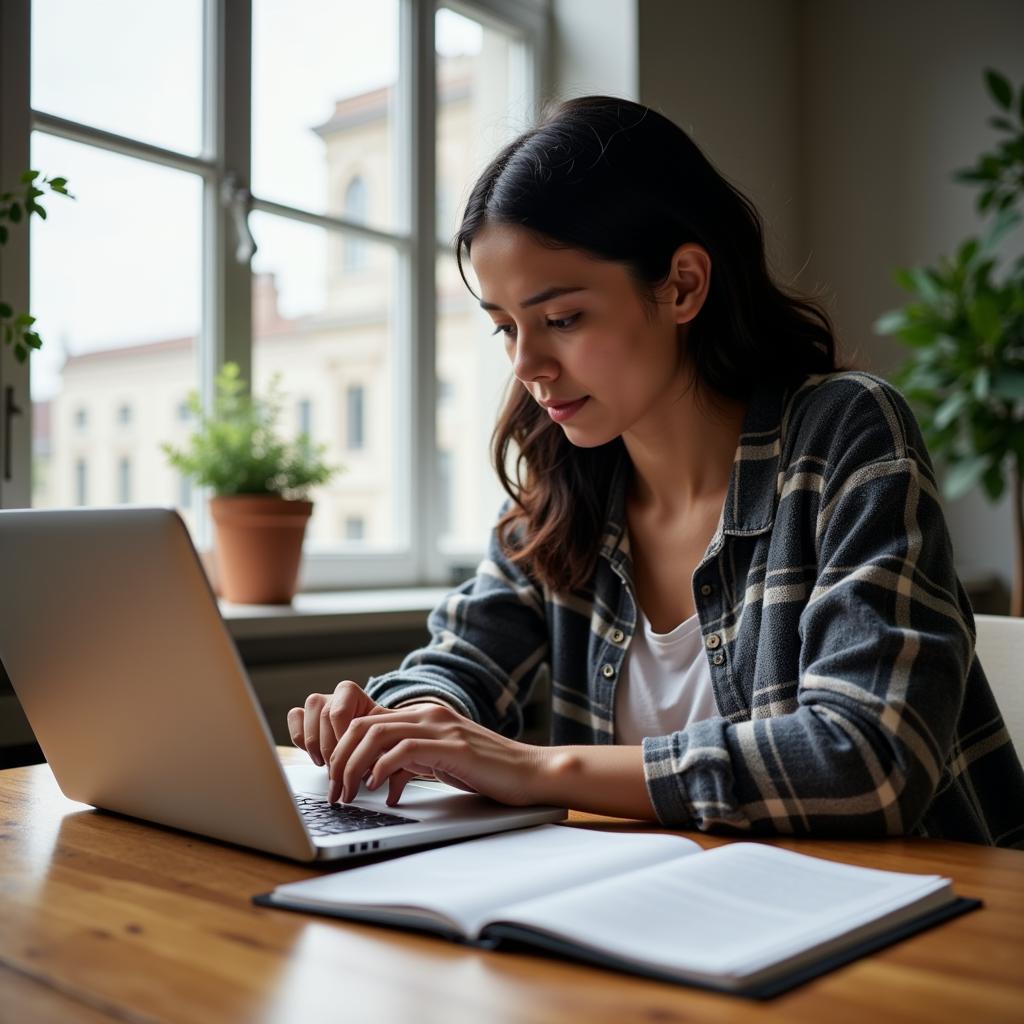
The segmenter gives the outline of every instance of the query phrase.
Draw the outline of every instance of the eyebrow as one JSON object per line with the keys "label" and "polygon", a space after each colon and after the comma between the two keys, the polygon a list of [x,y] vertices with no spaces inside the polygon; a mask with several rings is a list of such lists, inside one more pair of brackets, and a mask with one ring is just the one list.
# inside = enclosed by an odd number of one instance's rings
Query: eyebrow
{"label": "eyebrow", "polygon": [[[556,286],[544,290],[524,300],[519,306],[524,309],[566,294],[586,290],[583,286]],[[503,311],[501,306],[480,299],[480,305],[484,310],[493,311]]]}

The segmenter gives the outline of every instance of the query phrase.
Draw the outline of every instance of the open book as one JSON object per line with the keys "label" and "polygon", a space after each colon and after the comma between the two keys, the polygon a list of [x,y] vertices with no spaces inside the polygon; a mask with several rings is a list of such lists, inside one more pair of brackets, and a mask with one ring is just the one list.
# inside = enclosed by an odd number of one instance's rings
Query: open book
{"label": "open book", "polygon": [[687,838],[657,834],[611,833],[558,825],[545,825],[459,843],[281,886],[254,901],[264,905],[421,930],[491,948],[537,948],[637,974],[760,997],[770,996],[903,936],[981,904],[955,897],[948,879],[852,867],[754,843],[733,843],[706,852]]}

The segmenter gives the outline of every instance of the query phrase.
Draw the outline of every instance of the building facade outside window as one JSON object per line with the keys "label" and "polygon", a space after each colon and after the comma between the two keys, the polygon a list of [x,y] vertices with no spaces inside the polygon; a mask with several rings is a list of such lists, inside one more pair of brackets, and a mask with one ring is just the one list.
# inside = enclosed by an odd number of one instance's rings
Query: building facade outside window
{"label": "building facade outside window", "polygon": [[361,385],[350,385],[346,390],[346,446],[351,451],[359,451],[364,449],[366,443],[365,438],[365,388]]}
{"label": "building facade outside window", "polygon": [[132,463],[130,458],[126,456],[122,456],[118,462],[118,473],[117,500],[119,503],[126,504],[132,502]]}
{"label": "building facade outside window", "polygon": [[75,504],[82,507],[88,503],[88,466],[85,459],[79,457],[75,464]]}

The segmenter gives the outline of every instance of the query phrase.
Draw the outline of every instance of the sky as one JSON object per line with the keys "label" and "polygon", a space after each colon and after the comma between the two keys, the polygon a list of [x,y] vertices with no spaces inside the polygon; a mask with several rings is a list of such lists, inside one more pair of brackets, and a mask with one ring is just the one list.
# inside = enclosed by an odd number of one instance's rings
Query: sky
{"label": "sky", "polygon": [[[32,166],[48,176],[66,176],[74,203],[56,196],[44,200],[49,220],[33,219],[31,233],[31,305],[45,347],[32,357],[32,397],[39,401],[56,393],[63,354],[198,333],[200,310],[201,187],[198,177],[35,132],[32,141]],[[36,109],[194,156],[201,148],[201,0],[33,0],[32,105]],[[338,98],[393,83],[397,67],[397,0],[253,0],[253,193],[322,213],[326,186],[322,142],[310,129],[328,119]],[[260,249],[253,268],[277,270],[285,304],[316,309],[324,260],[321,231],[260,216],[252,224]],[[436,24],[439,52],[448,55],[479,50],[480,27],[443,9]]]}

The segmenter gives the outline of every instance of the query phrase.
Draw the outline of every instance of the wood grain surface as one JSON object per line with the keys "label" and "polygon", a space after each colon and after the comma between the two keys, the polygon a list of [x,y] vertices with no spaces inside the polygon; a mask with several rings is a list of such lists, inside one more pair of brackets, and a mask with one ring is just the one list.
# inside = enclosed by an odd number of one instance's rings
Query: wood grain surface
{"label": "wood grain surface", "polygon": [[[985,907],[826,975],[774,1000],[759,1003],[604,971],[542,956],[485,952],[426,936],[254,907],[250,896],[321,870],[93,810],[63,798],[46,765],[0,771],[0,1022],[173,1021],[177,1022],[278,1021],[513,1022],[707,1022],[760,1020],[802,1022],[1024,1022],[1024,853],[927,840],[832,841],[782,840],[775,844],[813,855],[878,868],[942,874],[953,878],[958,894],[984,899]],[[573,821],[584,827],[636,830],[651,826],[574,813]],[[729,840],[684,832],[706,848]],[[680,928],[700,928],[700,920],[680,922]]]}

